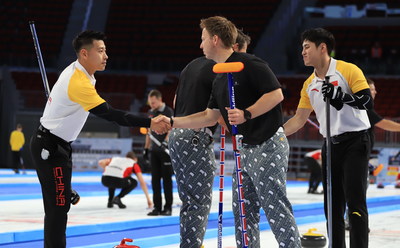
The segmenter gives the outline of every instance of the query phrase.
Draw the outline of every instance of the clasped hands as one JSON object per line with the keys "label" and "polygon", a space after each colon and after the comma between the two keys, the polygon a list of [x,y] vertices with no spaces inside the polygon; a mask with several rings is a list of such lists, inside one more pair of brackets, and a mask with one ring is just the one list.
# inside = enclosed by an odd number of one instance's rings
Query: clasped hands
{"label": "clasped hands", "polygon": [[166,133],[172,128],[170,122],[170,118],[167,117],[163,115],[158,115],[158,116],[151,119],[150,129],[157,133],[158,134],[162,134]]}

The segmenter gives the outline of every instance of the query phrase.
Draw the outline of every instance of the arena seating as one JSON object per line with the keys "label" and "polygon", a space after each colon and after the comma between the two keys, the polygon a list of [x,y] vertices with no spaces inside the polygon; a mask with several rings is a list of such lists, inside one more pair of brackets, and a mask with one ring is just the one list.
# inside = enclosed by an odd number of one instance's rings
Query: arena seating
{"label": "arena seating", "polygon": [[[144,70],[166,70],[179,71],[194,58],[203,55],[199,47],[201,39],[199,24],[201,18],[217,15],[222,15],[232,20],[238,27],[243,28],[245,32],[250,34],[255,44],[280,1],[275,0],[266,2],[261,0],[252,0],[245,2],[234,2],[226,0],[216,2],[209,0],[184,4],[179,0],[167,1],[146,1],[112,0],[107,21],[106,33],[109,38],[108,43],[108,49],[113,58],[108,64],[113,68]],[[245,5],[248,11],[242,11]]]}
{"label": "arena seating", "polygon": [[[398,66],[400,47],[400,33],[397,31],[400,30],[400,26],[387,26],[383,27],[377,26],[329,26],[325,28],[334,34],[336,42],[336,53],[335,57],[350,62],[354,63],[360,67],[367,74],[383,74],[396,75],[400,73],[400,66]],[[377,61],[371,60],[371,47],[375,42],[379,42],[382,48],[383,52],[381,59]]]}
{"label": "arena seating", "polygon": [[9,64],[23,66],[37,66],[35,51],[29,26],[29,21],[34,21],[39,39],[42,52],[46,66],[51,66],[55,65],[61,46],[64,33],[67,25],[72,4],[72,1],[58,1],[44,0],[26,1],[2,0],[0,6],[0,22],[2,26],[0,30],[0,64]]}

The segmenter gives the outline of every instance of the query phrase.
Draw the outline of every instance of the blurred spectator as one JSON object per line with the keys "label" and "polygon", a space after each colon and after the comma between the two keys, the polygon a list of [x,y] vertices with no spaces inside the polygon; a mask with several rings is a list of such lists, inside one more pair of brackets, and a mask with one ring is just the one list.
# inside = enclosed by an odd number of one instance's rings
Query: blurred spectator
{"label": "blurred spectator", "polygon": [[19,168],[23,166],[21,160],[22,162],[21,155],[21,151],[25,142],[24,133],[23,135],[22,129],[22,125],[18,123],[15,130],[11,132],[10,139],[10,145],[12,154],[13,168],[16,174],[19,174]]}
{"label": "blurred spectator", "polygon": [[383,51],[381,46],[379,42],[377,41],[376,40],[371,48],[371,59],[373,59],[380,60],[382,57]]}
{"label": "blurred spectator", "polygon": [[371,61],[370,72],[373,73],[377,73],[382,72],[381,65],[381,58],[382,60],[383,51],[381,45],[378,41],[375,41],[372,46],[370,52],[370,57]]}
{"label": "blurred spectator", "polygon": [[310,173],[308,193],[317,194],[321,194],[321,192],[318,192],[317,189],[322,180],[322,170],[321,163],[322,165],[321,149],[317,149],[317,150],[312,151],[305,154],[305,156],[303,160],[303,164],[307,166]]}

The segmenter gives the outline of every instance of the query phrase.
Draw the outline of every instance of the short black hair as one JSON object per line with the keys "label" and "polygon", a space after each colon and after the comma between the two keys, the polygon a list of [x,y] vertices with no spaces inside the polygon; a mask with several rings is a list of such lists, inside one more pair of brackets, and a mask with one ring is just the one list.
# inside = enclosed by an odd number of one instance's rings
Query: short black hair
{"label": "short black hair", "polygon": [[328,56],[332,51],[335,47],[335,39],[332,33],[322,28],[315,28],[313,29],[309,29],[305,31],[301,34],[301,43],[302,43],[306,40],[315,43],[317,47],[322,43],[325,43],[327,47],[328,52]]}
{"label": "short black hair", "polygon": [[105,41],[106,39],[106,37],[104,33],[96,31],[91,30],[87,30],[80,33],[73,39],[72,44],[75,51],[78,54],[83,47],[92,45],[93,41],[96,40],[101,40]]}

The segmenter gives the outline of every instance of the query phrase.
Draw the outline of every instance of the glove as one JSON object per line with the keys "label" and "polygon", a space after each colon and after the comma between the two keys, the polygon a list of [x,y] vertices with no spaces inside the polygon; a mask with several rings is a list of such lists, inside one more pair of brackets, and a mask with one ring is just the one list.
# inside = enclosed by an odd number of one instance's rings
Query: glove
{"label": "glove", "polygon": [[330,104],[331,106],[336,107],[334,108],[338,110],[342,109],[343,105],[343,103],[340,99],[342,98],[343,94],[341,87],[339,85],[336,89],[333,84],[324,83],[321,90],[324,97],[323,100],[326,101],[326,97],[327,98],[331,99]]}
{"label": "glove", "polygon": [[143,151],[143,157],[145,160],[149,160],[149,149],[147,148],[146,147]]}
{"label": "glove", "polygon": [[78,193],[73,189],[71,189],[71,204],[74,205],[78,204],[79,200],[80,202],[80,197]]}
{"label": "glove", "polygon": [[343,95],[343,93],[340,86],[339,85],[336,89],[333,84],[324,83],[321,90],[324,97],[324,102],[326,98],[333,99],[342,99]]}

